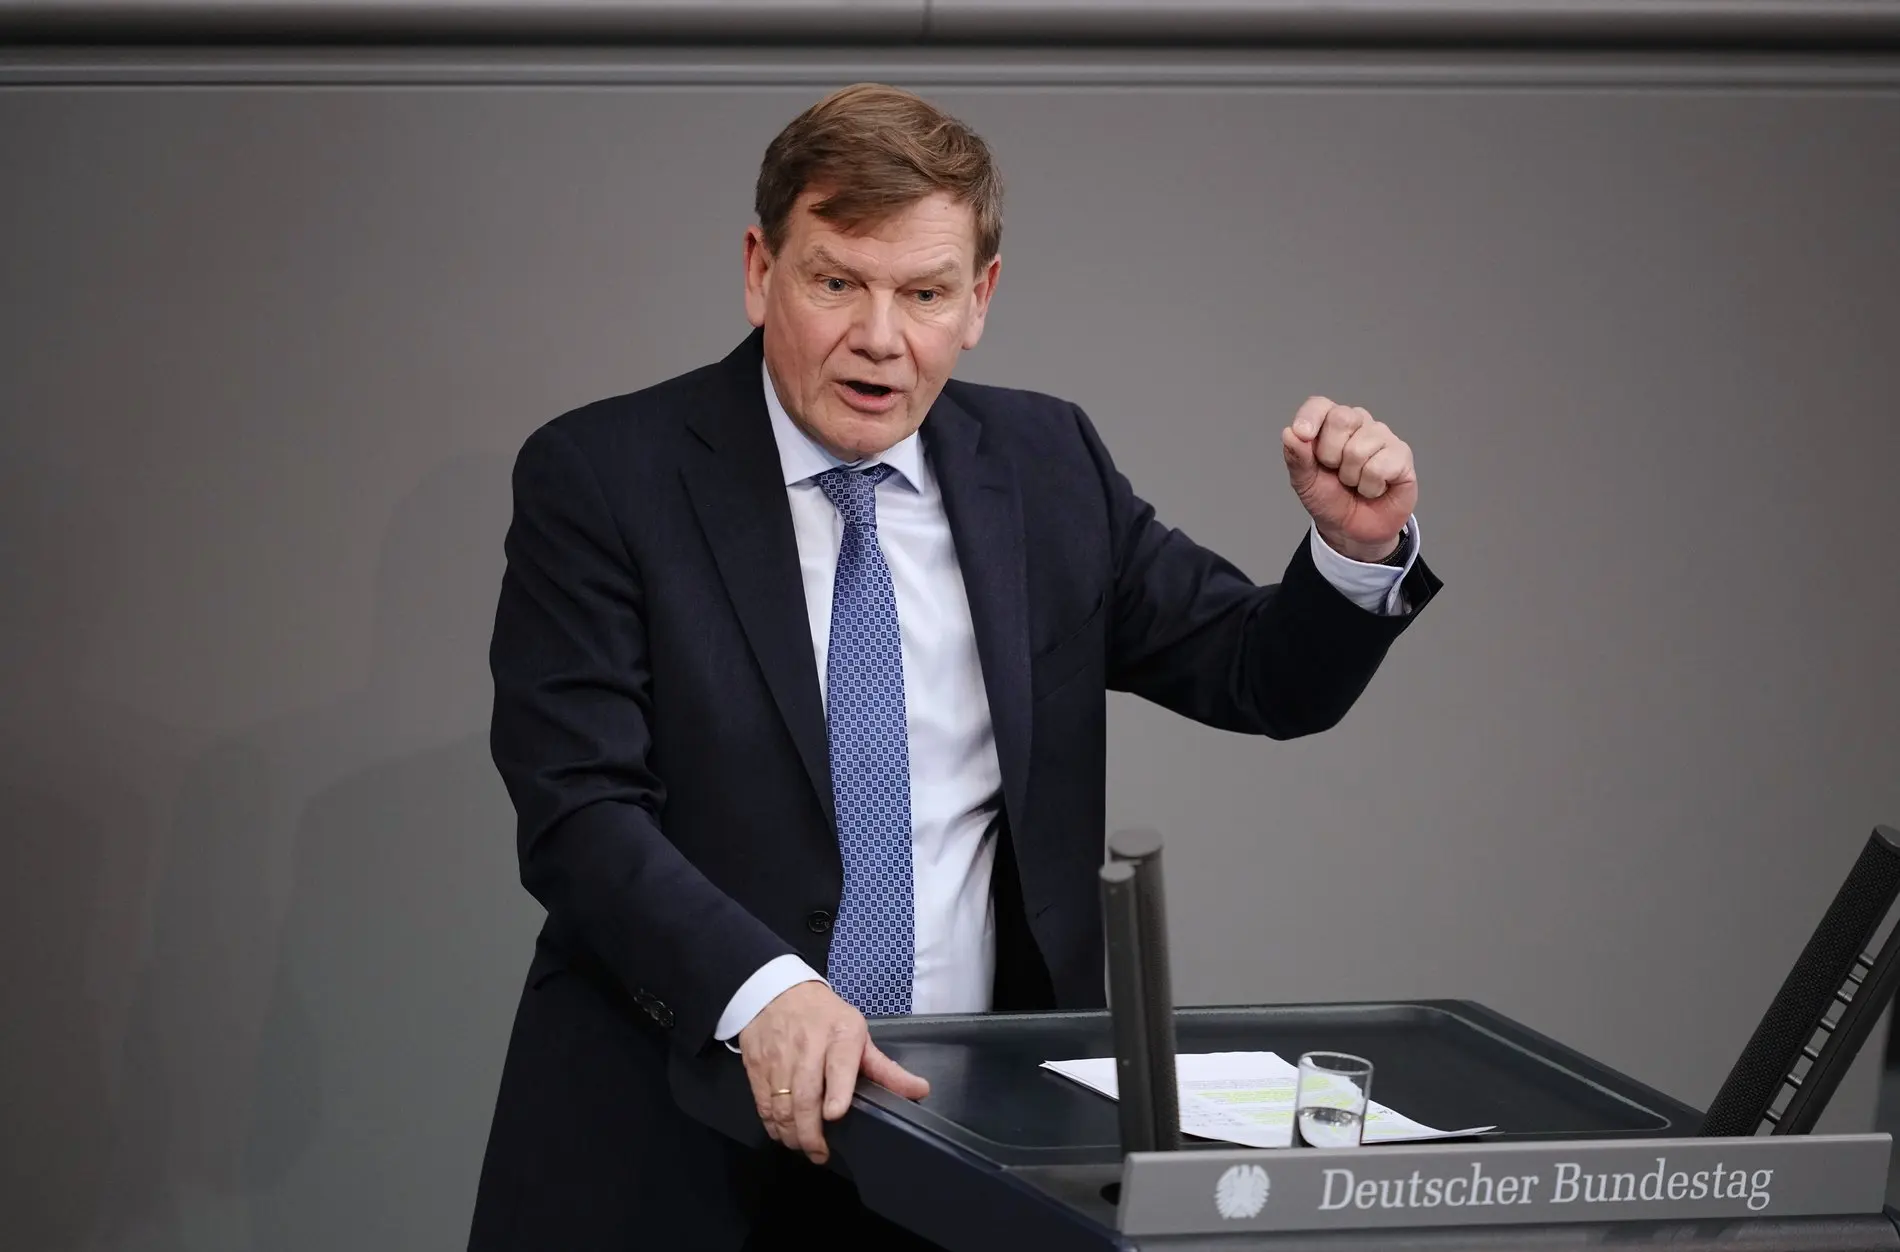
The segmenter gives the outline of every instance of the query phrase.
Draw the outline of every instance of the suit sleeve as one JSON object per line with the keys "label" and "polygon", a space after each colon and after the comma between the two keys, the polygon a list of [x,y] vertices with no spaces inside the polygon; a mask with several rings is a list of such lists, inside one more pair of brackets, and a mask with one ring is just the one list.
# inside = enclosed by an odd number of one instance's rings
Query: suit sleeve
{"label": "suit sleeve", "polygon": [[1226,560],[1161,523],[1112,462],[1092,424],[1079,408],[1074,411],[1081,435],[1104,485],[1112,555],[1107,667],[1109,688],[1133,693],[1212,727],[1288,739],[1328,729],[1339,722],[1368,684],[1390,645],[1441,586],[1422,560],[1415,562],[1403,585],[1409,612],[1388,616],[1367,613],[1328,582],[1315,567],[1308,540],[1302,540],[1279,583],[1258,586]]}
{"label": "suit sleeve", "polygon": [[794,949],[702,875],[661,831],[664,786],[649,766],[650,690],[642,582],[591,469],[570,439],[552,424],[532,434],[516,460],[513,478],[514,512],[505,542],[506,561],[490,652],[495,698],[491,727],[491,752],[518,814],[517,846],[522,884],[547,909],[554,930],[576,938],[642,1003],[657,1002],[671,1018],[675,1045],[691,1053],[704,1046],[734,992],[762,965]]}

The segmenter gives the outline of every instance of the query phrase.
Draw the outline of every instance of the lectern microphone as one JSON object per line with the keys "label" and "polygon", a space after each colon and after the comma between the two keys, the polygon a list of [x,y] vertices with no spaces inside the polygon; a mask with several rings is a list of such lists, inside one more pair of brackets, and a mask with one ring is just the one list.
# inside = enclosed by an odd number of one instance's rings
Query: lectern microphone
{"label": "lectern microphone", "polygon": [[1100,871],[1109,973],[1110,1006],[1115,1042],[1123,1151],[1168,1151],[1180,1148],[1173,999],[1167,952],[1167,931],[1161,863],[1162,840],[1154,830],[1117,831],[1109,840],[1110,861]]}
{"label": "lectern microphone", "polygon": [[[1708,1110],[1699,1133],[1705,1136],[1755,1135],[1765,1123],[1780,1135],[1809,1132],[1900,983],[1900,926],[1894,929],[1876,957],[1865,952],[1900,892],[1900,831],[1877,825]],[[1778,1110],[1775,1105],[1785,1091],[1788,1099]]]}

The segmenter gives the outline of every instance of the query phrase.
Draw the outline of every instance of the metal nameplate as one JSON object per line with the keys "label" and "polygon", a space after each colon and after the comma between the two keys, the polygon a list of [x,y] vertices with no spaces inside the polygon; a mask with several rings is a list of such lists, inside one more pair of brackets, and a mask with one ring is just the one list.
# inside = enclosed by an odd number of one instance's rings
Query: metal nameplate
{"label": "metal nameplate", "polygon": [[1129,1235],[1523,1224],[1589,1223],[1879,1214],[1884,1206],[1892,1138],[1887,1134],[1392,1145],[1351,1149],[1213,1150],[1129,1154],[1124,1165],[1117,1226]]}

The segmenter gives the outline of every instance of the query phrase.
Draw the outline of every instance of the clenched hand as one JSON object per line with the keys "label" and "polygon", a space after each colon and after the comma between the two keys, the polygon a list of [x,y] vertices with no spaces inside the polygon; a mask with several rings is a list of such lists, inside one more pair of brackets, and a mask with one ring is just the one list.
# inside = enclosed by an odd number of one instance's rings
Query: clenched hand
{"label": "clenched hand", "polygon": [[1283,451],[1292,487],[1313,519],[1321,538],[1339,554],[1358,561],[1378,562],[1395,551],[1404,526],[1415,510],[1418,493],[1412,449],[1365,409],[1338,404],[1323,396],[1313,396],[1304,403],[1282,435]]}

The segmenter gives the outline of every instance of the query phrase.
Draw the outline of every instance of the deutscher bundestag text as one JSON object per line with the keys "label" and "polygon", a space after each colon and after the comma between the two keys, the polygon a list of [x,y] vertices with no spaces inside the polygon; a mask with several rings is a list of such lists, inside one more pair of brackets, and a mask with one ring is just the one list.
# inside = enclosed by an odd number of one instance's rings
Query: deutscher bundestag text
{"label": "deutscher bundestag text", "polygon": [[1321,1209],[1393,1209],[1547,1204],[1613,1204],[1640,1201],[1726,1199],[1743,1200],[1750,1211],[1760,1212],[1770,1204],[1773,1169],[1729,1170],[1720,1162],[1705,1171],[1670,1171],[1665,1157],[1657,1157],[1655,1168],[1650,1172],[1590,1173],[1574,1162],[1555,1162],[1549,1174],[1486,1174],[1481,1163],[1473,1162],[1468,1174],[1429,1176],[1415,1169],[1408,1178],[1358,1179],[1352,1169],[1327,1167]]}

